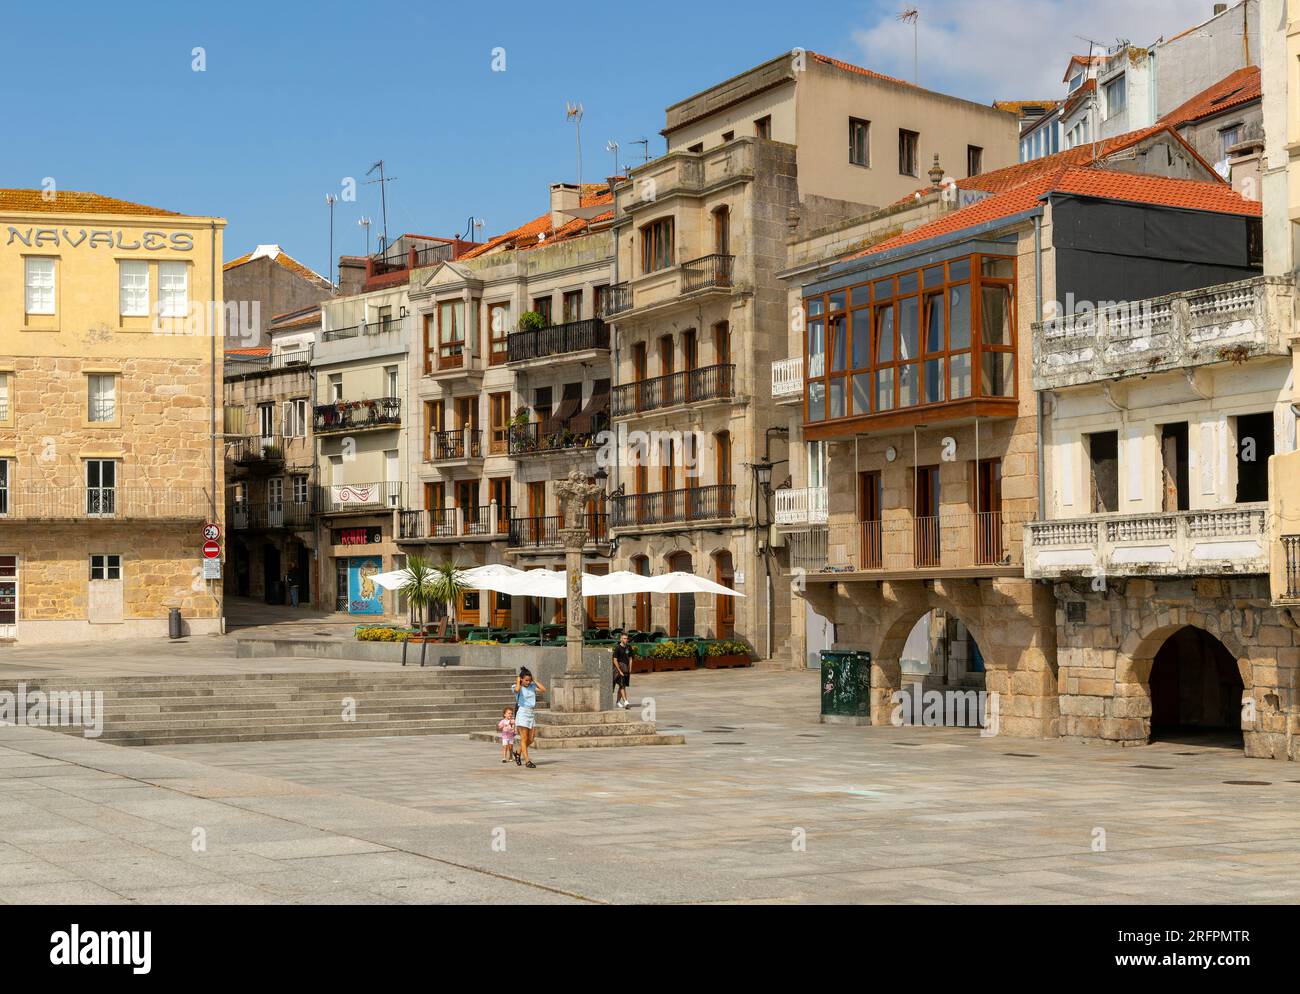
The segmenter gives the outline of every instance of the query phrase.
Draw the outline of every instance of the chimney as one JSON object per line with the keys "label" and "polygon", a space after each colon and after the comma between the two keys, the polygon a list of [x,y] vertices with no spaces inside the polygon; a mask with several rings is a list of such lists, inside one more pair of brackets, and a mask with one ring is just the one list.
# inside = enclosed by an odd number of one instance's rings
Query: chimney
{"label": "chimney", "polygon": [[574,219],[574,215],[563,212],[575,210],[580,206],[580,190],[576,184],[560,183],[550,185],[550,209],[552,230],[557,229]]}
{"label": "chimney", "polygon": [[1217,16],[1226,12],[1229,6],[1225,3],[1217,3],[1213,5],[1213,16]]}

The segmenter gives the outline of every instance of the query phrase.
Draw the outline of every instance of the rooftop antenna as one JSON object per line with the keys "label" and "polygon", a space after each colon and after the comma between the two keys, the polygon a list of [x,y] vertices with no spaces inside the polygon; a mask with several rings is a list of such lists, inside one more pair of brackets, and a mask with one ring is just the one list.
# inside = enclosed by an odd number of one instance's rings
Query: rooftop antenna
{"label": "rooftop antenna", "polygon": [[909,7],[897,15],[897,19],[904,23],[912,23],[914,31],[914,83],[919,86],[919,20],[920,12],[918,7]]}
{"label": "rooftop antenna", "polygon": [[386,212],[386,183],[395,181],[396,177],[385,177],[384,168],[384,160],[380,159],[365,173],[369,176],[378,170],[379,179],[367,181],[367,185],[379,184],[381,188],[382,232],[384,248],[388,245],[387,221]]}
{"label": "rooftop antenna", "polygon": [[[1092,149],[1091,161],[1087,165],[1095,167],[1098,154],[1098,144],[1100,124],[1099,89],[1094,82],[1093,91],[1089,98],[1088,122],[1090,133]],[[1088,65],[1085,69],[1085,76],[1092,71],[1094,49],[1103,48],[1101,43],[1080,35],[1075,35],[1081,40],[1088,42],[1089,47],[1088,58]]]}
{"label": "rooftop antenna", "polygon": [[336,195],[330,193],[325,195],[325,201],[329,211],[329,250],[327,270],[331,284],[332,289],[335,288],[333,272],[334,260],[334,209],[337,199]]}
{"label": "rooftop antenna", "polygon": [[617,177],[619,173],[619,158],[620,144],[614,140],[609,140],[605,146],[607,151],[610,152],[613,158],[614,170],[611,177]]}
{"label": "rooftop antenna", "polygon": [[358,221],[358,225],[364,229],[366,234],[366,255],[370,256],[370,229],[372,222],[371,218],[362,216]]}
{"label": "rooftop antenna", "polygon": [[642,146],[643,156],[643,165],[649,162],[650,157],[648,151],[648,138],[642,137],[630,141],[630,145],[638,145]]}
{"label": "rooftop antenna", "polygon": [[467,226],[465,234],[461,240],[477,240],[477,235],[481,235],[484,224],[483,219],[471,215],[467,220]]}
{"label": "rooftop antenna", "polygon": [[584,111],[582,103],[574,104],[566,101],[566,119],[574,123],[577,154],[577,185],[581,194],[582,182],[582,162],[580,128],[580,124]]}

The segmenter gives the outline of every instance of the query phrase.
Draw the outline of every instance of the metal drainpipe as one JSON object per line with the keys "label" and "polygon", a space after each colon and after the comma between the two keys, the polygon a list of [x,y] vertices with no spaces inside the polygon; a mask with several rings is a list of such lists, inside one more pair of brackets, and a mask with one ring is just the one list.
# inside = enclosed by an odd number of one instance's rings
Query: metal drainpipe
{"label": "metal drainpipe", "polygon": [[[1037,426],[1037,478],[1038,520],[1045,520],[1045,438],[1043,393],[1036,390]],[[1043,320],[1042,259],[1042,224],[1043,216],[1041,212],[1034,217],[1035,259],[1035,311],[1036,321],[1040,327]]]}
{"label": "metal drainpipe", "polygon": [[[210,220],[210,297],[212,301],[213,319],[210,323],[210,387],[212,402],[210,451],[212,523],[218,522],[217,493],[217,410],[217,356],[216,333],[218,326],[216,318],[216,231],[215,220]],[[218,630],[225,634],[224,613],[224,573],[216,594]],[[226,536],[228,546],[230,536]],[[208,581],[212,584],[218,581]]]}

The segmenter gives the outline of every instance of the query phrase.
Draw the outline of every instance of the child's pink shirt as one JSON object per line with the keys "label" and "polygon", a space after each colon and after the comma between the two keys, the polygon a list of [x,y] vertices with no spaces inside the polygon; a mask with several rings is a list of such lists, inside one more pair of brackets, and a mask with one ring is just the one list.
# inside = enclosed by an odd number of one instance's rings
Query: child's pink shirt
{"label": "child's pink shirt", "polygon": [[513,740],[515,732],[514,722],[507,718],[504,718],[497,724],[503,741],[508,741]]}

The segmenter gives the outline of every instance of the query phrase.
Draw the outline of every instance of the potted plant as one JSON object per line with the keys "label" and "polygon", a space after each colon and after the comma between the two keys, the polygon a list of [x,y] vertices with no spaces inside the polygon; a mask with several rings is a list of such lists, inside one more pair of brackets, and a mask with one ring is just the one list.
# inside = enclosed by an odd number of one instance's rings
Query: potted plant
{"label": "potted plant", "polygon": [[692,670],[696,668],[697,648],[695,642],[670,640],[653,644],[650,654],[654,664],[654,672],[660,672],[683,670]]}
{"label": "potted plant", "polygon": [[537,331],[547,326],[547,321],[543,315],[535,311],[528,311],[521,314],[518,323],[518,330],[523,331]]}
{"label": "potted plant", "polygon": [[748,647],[745,643],[735,640],[720,640],[708,643],[705,647],[704,664],[706,668],[714,669],[753,666]]}

